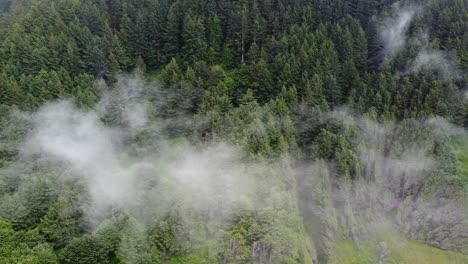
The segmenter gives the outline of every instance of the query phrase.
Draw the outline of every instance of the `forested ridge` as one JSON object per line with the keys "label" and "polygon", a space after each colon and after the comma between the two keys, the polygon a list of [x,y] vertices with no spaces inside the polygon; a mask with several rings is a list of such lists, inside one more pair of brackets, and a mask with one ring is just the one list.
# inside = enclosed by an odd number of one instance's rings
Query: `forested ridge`
{"label": "forested ridge", "polygon": [[0,0],[0,263],[468,263],[468,140],[465,129],[468,124],[468,2],[464,0],[397,1],[385,0]]}

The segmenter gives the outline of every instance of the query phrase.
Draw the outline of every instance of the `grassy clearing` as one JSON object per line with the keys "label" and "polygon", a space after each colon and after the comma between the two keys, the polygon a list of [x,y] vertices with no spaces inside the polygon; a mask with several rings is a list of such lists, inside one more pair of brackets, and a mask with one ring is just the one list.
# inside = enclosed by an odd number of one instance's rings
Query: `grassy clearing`
{"label": "grassy clearing", "polygon": [[[387,243],[389,254],[385,259],[384,263],[389,264],[464,264],[468,263],[468,257],[456,252],[446,251],[429,246],[417,241],[402,241],[397,244],[391,243]],[[353,245],[352,241],[344,241],[337,243],[334,253],[330,260],[330,263],[343,264],[372,264],[379,263],[380,259],[380,245],[374,241],[368,241],[362,242],[359,246]]]}
{"label": "grassy clearing", "polygon": [[452,144],[453,147],[457,156],[460,166],[460,174],[463,179],[464,179],[465,185],[465,190],[467,189],[468,181],[468,137],[464,136],[466,137],[460,137],[453,139]]}
{"label": "grassy clearing", "polygon": [[457,252],[442,250],[425,244],[419,241],[409,241],[404,239],[394,231],[389,223],[382,223],[380,229],[369,239],[356,244],[349,240],[344,240],[337,242],[329,262],[333,264],[375,264],[380,263],[383,244],[386,249],[386,257],[383,258],[385,264],[468,264],[468,256]]}

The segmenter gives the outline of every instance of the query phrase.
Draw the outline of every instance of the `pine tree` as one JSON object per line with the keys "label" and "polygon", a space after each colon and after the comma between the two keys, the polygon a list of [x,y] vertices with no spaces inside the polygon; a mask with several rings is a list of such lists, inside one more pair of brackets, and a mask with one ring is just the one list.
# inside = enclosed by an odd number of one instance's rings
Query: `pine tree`
{"label": "pine tree", "polygon": [[216,14],[213,18],[209,19],[208,24],[208,44],[209,48],[207,54],[208,61],[212,63],[215,63],[219,61],[220,54],[221,50],[223,33],[222,30],[219,17]]}
{"label": "pine tree", "polygon": [[186,59],[188,63],[197,61],[205,59],[205,55],[208,45],[205,36],[205,30],[203,22],[200,17],[193,17],[189,14],[187,14],[184,21],[184,27],[182,37],[184,44],[182,48],[182,52]]}
{"label": "pine tree", "polygon": [[164,61],[169,61],[176,56],[180,49],[181,45],[181,30],[182,26],[181,24],[181,20],[179,17],[179,13],[178,6],[175,2],[170,8],[167,17],[167,21],[163,37],[164,41],[163,51],[164,53]]}

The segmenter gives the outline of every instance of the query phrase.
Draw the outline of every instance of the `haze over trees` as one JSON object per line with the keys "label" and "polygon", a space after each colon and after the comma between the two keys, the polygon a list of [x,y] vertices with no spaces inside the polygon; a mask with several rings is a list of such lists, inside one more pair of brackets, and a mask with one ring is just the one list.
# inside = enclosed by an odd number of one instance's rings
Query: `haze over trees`
{"label": "haze over trees", "polygon": [[468,4],[466,0],[397,1],[371,0],[0,0],[0,263],[466,263],[468,259],[468,140],[465,129],[468,124],[467,82],[468,64]]}

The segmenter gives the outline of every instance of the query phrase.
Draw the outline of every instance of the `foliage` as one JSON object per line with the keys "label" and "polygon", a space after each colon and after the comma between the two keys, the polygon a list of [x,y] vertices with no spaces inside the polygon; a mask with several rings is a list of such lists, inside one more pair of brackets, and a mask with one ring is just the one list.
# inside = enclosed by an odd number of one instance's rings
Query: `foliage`
{"label": "foliage", "polygon": [[[0,0],[0,179],[0,263],[376,263],[382,260],[379,244],[382,240],[389,241],[390,254],[384,263],[433,263],[466,262],[467,224],[465,210],[451,210],[454,219],[426,212],[452,203],[466,208],[468,184],[468,147],[464,129],[468,124],[468,107],[465,92],[468,66],[467,10],[465,0],[432,0],[424,4],[424,15],[416,14],[405,33],[410,40],[402,50],[388,57],[380,33],[385,18],[391,16],[395,6],[411,6],[411,0],[392,6],[395,1],[373,0],[248,0],[242,1],[216,0],[71,0]],[[241,198],[246,207],[233,213],[217,212],[224,220],[214,219],[212,211],[195,210],[178,203],[169,213],[154,215],[151,220],[140,222],[127,212],[116,212],[103,216],[99,223],[88,223],[82,207],[89,202],[83,183],[59,176],[68,174],[59,164],[49,163],[45,166],[34,166],[37,156],[18,167],[16,161],[21,160],[21,144],[33,125],[27,114],[54,100],[70,100],[83,112],[93,109],[104,96],[114,93],[121,75],[148,77],[144,90],[149,124],[141,131],[134,131],[121,143],[122,152],[142,159],[155,148],[161,151],[156,138],[164,137],[175,146],[187,141],[199,147],[226,141],[242,151],[242,162],[263,164],[265,171],[247,166],[246,175],[256,180],[255,191]],[[445,54],[447,63],[417,70],[415,66],[423,46],[434,54]],[[391,219],[398,234],[411,240],[405,241],[388,234],[373,238],[371,227],[383,219]],[[464,131],[452,139],[450,129],[440,132],[435,125],[441,117],[457,125]],[[413,169],[412,159],[423,155],[430,164],[408,176],[398,170]],[[124,126],[122,118],[104,116],[103,126]],[[157,183],[172,189],[178,183]],[[464,254],[439,250],[428,245]]]}

